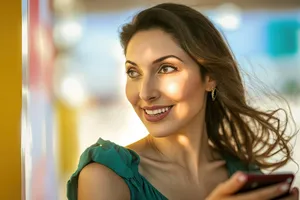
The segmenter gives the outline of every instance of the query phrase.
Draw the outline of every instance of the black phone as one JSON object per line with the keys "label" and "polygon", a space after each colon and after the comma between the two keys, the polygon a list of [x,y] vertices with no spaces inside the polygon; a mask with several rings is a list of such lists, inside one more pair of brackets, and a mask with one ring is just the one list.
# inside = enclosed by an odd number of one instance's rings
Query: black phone
{"label": "black phone", "polygon": [[247,178],[247,180],[245,184],[237,193],[242,193],[270,186],[277,184],[283,183],[285,182],[289,184],[289,188],[290,188],[286,193],[281,196],[277,197],[274,199],[273,200],[282,198],[287,196],[290,194],[290,190],[294,180],[294,174],[292,173],[277,173],[275,174],[271,174],[267,175],[263,174],[246,174]]}

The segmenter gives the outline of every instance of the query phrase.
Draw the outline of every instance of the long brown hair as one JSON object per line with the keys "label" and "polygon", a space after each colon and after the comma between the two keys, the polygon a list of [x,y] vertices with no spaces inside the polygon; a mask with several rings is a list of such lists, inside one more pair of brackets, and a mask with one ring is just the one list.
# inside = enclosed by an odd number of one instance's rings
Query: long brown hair
{"label": "long brown hair", "polygon": [[[198,63],[202,77],[208,75],[214,79],[217,83],[217,98],[214,102],[209,94],[208,97],[206,111],[206,121],[209,140],[213,147],[222,153],[226,153],[239,159],[244,163],[248,165],[256,165],[262,169],[276,169],[286,164],[291,158],[291,147],[288,145],[291,138],[285,135],[288,120],[281,121],[275,114],[283,109],[274,110],[270,112],[264,112],[254,108],[247,104],[245,90],[239,70],[238,65],[227,44],[220,33],[210,21],[203,15],[199,12],[187,6],[178,4],[168,3],[163,3],[145,10],[136,15],[130,23],[124,25],[120,34],[121,43],[126,55],[127,46],[131,38],[139,31],[147,30],[155,28],[159,28],[170,34],[178,43],[185,52]],[[272,161],[268,159],[279,152],[284,155],[282,160]]]}

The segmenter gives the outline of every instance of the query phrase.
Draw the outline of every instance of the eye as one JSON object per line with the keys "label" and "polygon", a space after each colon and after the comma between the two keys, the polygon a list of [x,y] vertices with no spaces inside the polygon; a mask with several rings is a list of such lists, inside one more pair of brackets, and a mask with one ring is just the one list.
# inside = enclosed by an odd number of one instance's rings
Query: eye
{"label": "eye", "polygon": [[130,70],[127,70],[126,74],[131,78],[136,78],[140,75],[137,71],[133,69],[128,69]]}
{"label": "eye", "polygon": [[177,69],[177,68],[173,66],[169,65],[164,65],[160,68],[159,73],[166,74],[171,73],[178,70]]}

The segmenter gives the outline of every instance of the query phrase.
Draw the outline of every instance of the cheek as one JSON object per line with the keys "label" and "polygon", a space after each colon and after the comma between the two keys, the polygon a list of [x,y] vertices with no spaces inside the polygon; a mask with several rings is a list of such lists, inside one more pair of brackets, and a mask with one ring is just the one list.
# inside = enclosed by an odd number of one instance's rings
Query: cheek
{"label": "cheek", "polygon": [[162,91],[164,91],[164,95],[176,102],[186,101],[190,101],[195,98],[199,100],[200,97],[204,95],[205,91],[204,87],[201,81],[198,77],[192,76],[188,76],[188,74],[181,74],[183,75],[177,77],[173,77],[163,80],[162,85]]}
{"label": "cheek", "polygon": [[197,113],[203,107],[205,92],[204,86],[200,79],[196,77],[190,76],[180,76],[180,77],[167,80],[162,84],[165,85],[163,92],[164,91],[165,96],[172,100],[176,103],[176,107],[175,114],[178,119],[184,118],[191,113]]}
{"label": "cheek", "polygon": [[138,89],[136,85],[132,83],[127,82],[126,85],[125,89],[127,100],[131,103],[129,104],[136,105],[138,102],[139,97],[138,93]]}

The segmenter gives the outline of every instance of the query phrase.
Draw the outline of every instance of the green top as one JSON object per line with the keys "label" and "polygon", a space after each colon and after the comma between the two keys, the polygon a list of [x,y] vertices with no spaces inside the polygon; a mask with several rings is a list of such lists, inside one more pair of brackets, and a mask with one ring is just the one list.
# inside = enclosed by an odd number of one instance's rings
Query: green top
{"label": "green top", "polygon": [[[138,168],[139,163],[140,159],[139,155],[135,152],[131,150],[124,147],[118,145],[112,142],[104,140],[100,138],[97,143],[87,148],[81,156],[79,161],[78,168],[75,172],[71,177],[67,184],[67,196],[68,200],[77,200],[78,177],[80,172],[84,167],[90,163],[95,162],[102,164],[114,171],[117,174],[125,181],[129,188],[131,197],[131,200],[167,200],[167,198],[163,195],[144,177],[139,173]],[[224,156],[229,175],[233,175],[236,171],[255,172],[260,172],[258,168],[253,167],[247,167],[244,165],[237,159],[230,156]]]}

